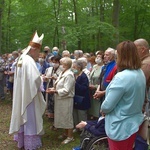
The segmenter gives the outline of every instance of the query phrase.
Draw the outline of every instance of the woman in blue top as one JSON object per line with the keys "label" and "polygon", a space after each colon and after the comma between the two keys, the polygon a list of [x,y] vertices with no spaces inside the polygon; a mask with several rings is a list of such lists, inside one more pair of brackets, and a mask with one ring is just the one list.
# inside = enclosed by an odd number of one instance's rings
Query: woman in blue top
{"label": "woman in blue top", "polygon": [[[79,122],[83,121],[87,121],[87,111],[90,107],[90,102],[89,85],[89,81],[87,76],[83,71],[84,66],[82,61],[81,60],[77,60],[73,62],[72,69],[73,72],[76,80],[75,87],[75,96],[79,96],[79,97],[83,98],[82,102],[78,104],[75,105],[75,102],[74,105],[73,115],[74,119],[74,125],[76,126]],[[74,131],[76,131],[75,129]]]}
{"label": "woman in blue top", "polygon": [[139,126],[142,124],[144,116],[143,117],[142,111],[142,107],[144,102],[145,96],[145,89],[146,85],[145,81],[145,77],[142,70],[140,69],[141,67],[141,63],[140,59],[138,55],[137,49],[133,42],[129,41],[124,41],[117,46],[117,62],[118,72],[115,76],[114,78],[108,86],[106,90],[106,97],[101,107],[101,112],[105,114],[105,128],[108,139],[110,150],[132,150],[133,144],[136,136],[136,132],[139,130]]}

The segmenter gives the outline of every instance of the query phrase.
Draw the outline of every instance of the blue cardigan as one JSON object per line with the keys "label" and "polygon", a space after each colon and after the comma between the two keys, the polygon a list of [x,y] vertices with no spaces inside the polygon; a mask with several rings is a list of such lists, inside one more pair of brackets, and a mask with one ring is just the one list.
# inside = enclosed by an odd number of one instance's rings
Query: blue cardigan
{"label": "blue cardigan", "polygon": [[83,101],[80,106],[76,107],[74,106],[75,109],[84,110],[86,110],[90,108],[90,101],[89,86],[89,81],[86,74],[84,72],[79,76],[77,77],[75,85],[75,95],[83,96],[84,97]]}
{"label": "blue cardigan", "polygon": [[130,136],[138,131],[139,127],[143,121],[142,107],[144,102],[145,97],[146,83],[145,77],[143,72],[141,69],[137,70],[127,70],[117,73],[106,89],[106,96],[104,101],[101,106],[101,108],[102,112],[106,114],[105,119],[105,129],[107,136],[111,139],[118,141],[124,140],[130,137]]}

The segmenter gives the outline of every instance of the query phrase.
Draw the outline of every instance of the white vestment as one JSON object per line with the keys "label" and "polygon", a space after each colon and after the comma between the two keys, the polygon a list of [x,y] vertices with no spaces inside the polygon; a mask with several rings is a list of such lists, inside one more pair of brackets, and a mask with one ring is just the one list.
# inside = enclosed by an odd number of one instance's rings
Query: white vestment
{"label": "white vestment", "polygon": [[34,103],[35,110],[34,115],[35,115],[36,131],[37,133],[35,134],[39,135],[43,134],[43,121],[42,116],[44,113],[46,106],[46,104],[42,94],[40,90],[40,87],[42,82],[39,71],[38,70],[35,62],[32,57],[31,57],[28,55],[24,55],[22,58],[22,66],[18,67],[16,67],[14,78],[14,83],[13,100],[13,104],[11,120],[9,134],[17,133],[22,125],[23,125],[28,121],[27,112],[27,106],[28,106],[32,103]]}

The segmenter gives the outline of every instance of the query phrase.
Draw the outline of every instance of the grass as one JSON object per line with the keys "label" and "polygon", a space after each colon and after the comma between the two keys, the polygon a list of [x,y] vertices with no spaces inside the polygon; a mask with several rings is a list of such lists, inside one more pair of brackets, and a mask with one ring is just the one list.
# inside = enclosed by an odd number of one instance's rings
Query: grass
{"label": "grass", "polygon": [[[9,97],[7,97],[6,100],[0,101],[0,149],[3,150],[17,150],[17,143],[13,141],[13,135],[10,135],[8,134],[9,130],[11,114],[12,106],[12,101],[9,100]],[[39,150],[72,150],[72,148],[79,145],[80,141],[79,137],[79,133],[75,133],[74,135],[75,141],[74,141],[70,143],[65,145],[61,145],[62,140],[58,140],[57,138],[61,133],[62,135],[63,130],[61,129],[54,131],[50,130],[50,126],[52,126],[53,122],[49,120],[46,116],[43,116],[44,122],[44,127],[45,133],[42,137],[42,141],[43,145]]]}
{"label": "grass", "polygon": [[[17,145],[17,144],[13,139],[13,135],[9,135],[8,133],[9,131],[10,119],[11,117],[12,101],[9,100],[9,97],[7,97],[6,100],[0,101],[0,150],[18,150]],[[58,140],[57,138],[61,133],[62,135],[63,130],[61,129],[54,131],[50,130],[50,126],[52,126],[53,122],[49,120],[46,116],[43,116],[44,122],[44,127],[45,133],[42,137],[42,141],[43,145],[39,150],[72,150],[73,147],[78,146],[80,142],[79,133],[75,133],[74,135],[75,141],[72,142],[66,145],[61,145],[62,140]],[[150,150],[150,148],[148,149]]]}

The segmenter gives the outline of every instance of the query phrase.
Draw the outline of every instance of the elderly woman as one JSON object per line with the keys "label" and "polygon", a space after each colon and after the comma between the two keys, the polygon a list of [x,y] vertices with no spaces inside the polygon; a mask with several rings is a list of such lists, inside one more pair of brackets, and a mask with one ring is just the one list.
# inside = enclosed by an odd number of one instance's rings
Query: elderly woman
{"label": "elderly woman", "polygon": [[105,115],[105,128],[108,139],[110,150],[132,150],[133,148],[133,144],[135,140],[137,131],[139,130],[139,128],[143,121],[144,117],[142,113],[142,107],[144,102],[145,96],[146,85],[145,78],[143,71],[139,68],[141,68],[141,62],[138,53],[137,49],[134,43],[130,41],[124,41],[117,46],[117,62],[118,72],[113,79],[106,89],[106,96],[104,102],[102,103],[101,110]]}
{"label": "elderly woman", "polygon": [[80,60],[82,62],[83,66],[83,70],[82,70],[87,76],[90,81],[90,72],[87,68],[87,59],[84,57],[82,57],[77,60]]}
{"label": "elderly woman", "polygon": [[[58,56],[54,56],[52,57],[51,58],[52,66],[46,69],[46,70],[45,74],[44,79],[47,83],[47,88],[49,88],[53,87],[54,84],[56,80],[61,72],[60,61],[61,58]],[[46,93],[47,109],[47,113],[46,113],[48,116],[48,118],[54,118],[54,94],[50,94]],[[55,129],[53,126],[50,128]]]}
{"label": "elderly woman", "polygon": [[91,119],[97,119],[99,117],[100,101],[98,99],[94,99],[93,96],[99,84],[100,80],[101,79],[99,79],[103,64],[104,54],[104,52],[103,51],[99,51],[96,53],[96,57],[95,60],[96,64],[94,65],[90,74],[90,83],[89,87],[90,91],[91,104],[91,108],[89,109],[88,113],[91,117]]}
{"label": "elderly woman", "polygon": [[83,62],[81,60],[77,60],[73,62],[72,70],[74,73],[76,79],[75,88],[75,98],[79,97],[84,99],[83,100],[81,103],[76,103],[74,106],[74,122],[75,126],[81,121],[86,121],[87,119],[87,111],[90,107],[90,103],[89,86],[89,81],[87,75],[83,72],[84,66]]}
{"label": "elderly woman", "polygon": [[62,143],[62,144],[66,144],[74,140],[73,135],[73,102],[75,83],[75,79],[73,74],[70,68],[71,68],[72,64],[72,60],[70,58],[66,57],[65,57],[60,60],[62,72],[59,76],[55,83],[53,88],[49,88],[47,89],[47,93],[55,93],[55,96],[54,101],[55,99],[54,108],[54,126],[57,128],[61,128],[65,129],[65,133],[62,135],[58,137],[60,138],[58,139],[67,137],[66,138]]}

